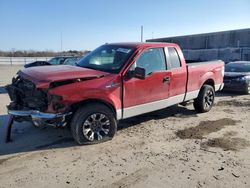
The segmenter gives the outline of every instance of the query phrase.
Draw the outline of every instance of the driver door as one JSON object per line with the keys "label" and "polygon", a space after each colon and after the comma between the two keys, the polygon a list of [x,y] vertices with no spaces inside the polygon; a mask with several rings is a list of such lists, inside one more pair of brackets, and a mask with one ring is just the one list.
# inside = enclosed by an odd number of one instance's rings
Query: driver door
{"label": "driver door", "polygon": [[136,67],[140,67],[145,69],[146,75],[145,79],[140,79],[132,77],[133,78],[124,77],[124,81],[123,102],[124,105],[123,118],[126,118],[145,113],[159,109],[164,108],[164,100],[168,99],[169,87],[169,83],[171,79],[171,72],[167,71],[167,67],[165,55],[163,48],[151,48],[143,51],[141,55],[137,59],[132,66],[129,71],[133,71]]}

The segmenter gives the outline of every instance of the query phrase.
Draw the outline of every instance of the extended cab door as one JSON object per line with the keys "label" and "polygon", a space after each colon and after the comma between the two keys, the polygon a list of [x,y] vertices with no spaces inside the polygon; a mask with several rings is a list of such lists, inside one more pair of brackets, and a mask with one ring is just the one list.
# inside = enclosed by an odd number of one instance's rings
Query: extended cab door
{"label": "extended cab door", "polygon": [[181,103],[184,100],[186,91],[186,87],[188,76],[187,70],[184,58],[182,53],[179,54],[178,51],[180,52],[180,49],[177,50],[175,47],[167,47],[165,48],[167,63],[168,61],[168,66],[169,72],[170,70],[172,74],[171,81],[169,84],[169,98],[173,104]]}
{"label": "extended cab door", "polygon": [[124,83],[123,96],[123,118],[131,117],[136,115],[141,114],[159,109],[164,108],[164,100],[168,99],[169,89],[169,84],[171,80],[172,74],[170,71],[167,71],[167,67],[165,53],[164,48],[151,48],[143,51],[139,57],[136,60],[127,73],[129,74],[130,70],[132,73],[136,67],[140,67],[145,69],[146,73],[145,79],[140,79],[132,77],[128,77],[125,75],[123,82]]}

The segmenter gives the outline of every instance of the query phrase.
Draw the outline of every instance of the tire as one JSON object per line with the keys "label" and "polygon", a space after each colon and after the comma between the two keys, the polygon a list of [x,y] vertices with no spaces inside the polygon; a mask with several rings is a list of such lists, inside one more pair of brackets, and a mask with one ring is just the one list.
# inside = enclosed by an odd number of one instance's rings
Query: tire
{"label": "tire", "polygon": [[203,85],[200,91],[198,96],[194,101],[193,105],[195,109],[197,112],[202,113],[210,111],[212,107],[214,102],[215,94],[214,88],[210,85]]}
{"label": "tire", "polygon": [[90,144],[95,144],[107,141],[112,139],[115,134],[117,130],[117,123],[114,114],[111,109],[104,105],[96,103],[91,103],[85,105],[77,110],[74,115],[71,122],[71,129],[72,135],[75,140],[79,145]]}

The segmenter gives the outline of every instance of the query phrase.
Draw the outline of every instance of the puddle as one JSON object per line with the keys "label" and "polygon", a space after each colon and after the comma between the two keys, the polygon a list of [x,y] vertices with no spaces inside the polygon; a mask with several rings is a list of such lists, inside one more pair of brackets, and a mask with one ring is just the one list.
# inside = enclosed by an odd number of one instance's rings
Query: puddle
{"label": "puddle", "polygon": [[180,130],[176,132],[176,136],[182,139],[201,139],[205,136],[213,132],[216,132],[222,129],[226,126],[230,126],[234,125],[240,121],[238,121],[228,118],[224,118],[222,119],[221,119],[213,121],[201,121],[198,126],[194,127],[187,128],[183,130]]}

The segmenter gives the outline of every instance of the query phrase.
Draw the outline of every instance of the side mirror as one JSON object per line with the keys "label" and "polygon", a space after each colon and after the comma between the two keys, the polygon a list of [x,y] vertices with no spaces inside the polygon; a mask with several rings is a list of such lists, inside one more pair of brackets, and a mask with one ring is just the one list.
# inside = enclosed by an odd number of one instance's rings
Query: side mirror
{"label": "side mirror", "polygon": [[136,67],[134,71],[134,77],[140,79],[145,79],[146,75],[146,73],[145,69],[140,67]]}

